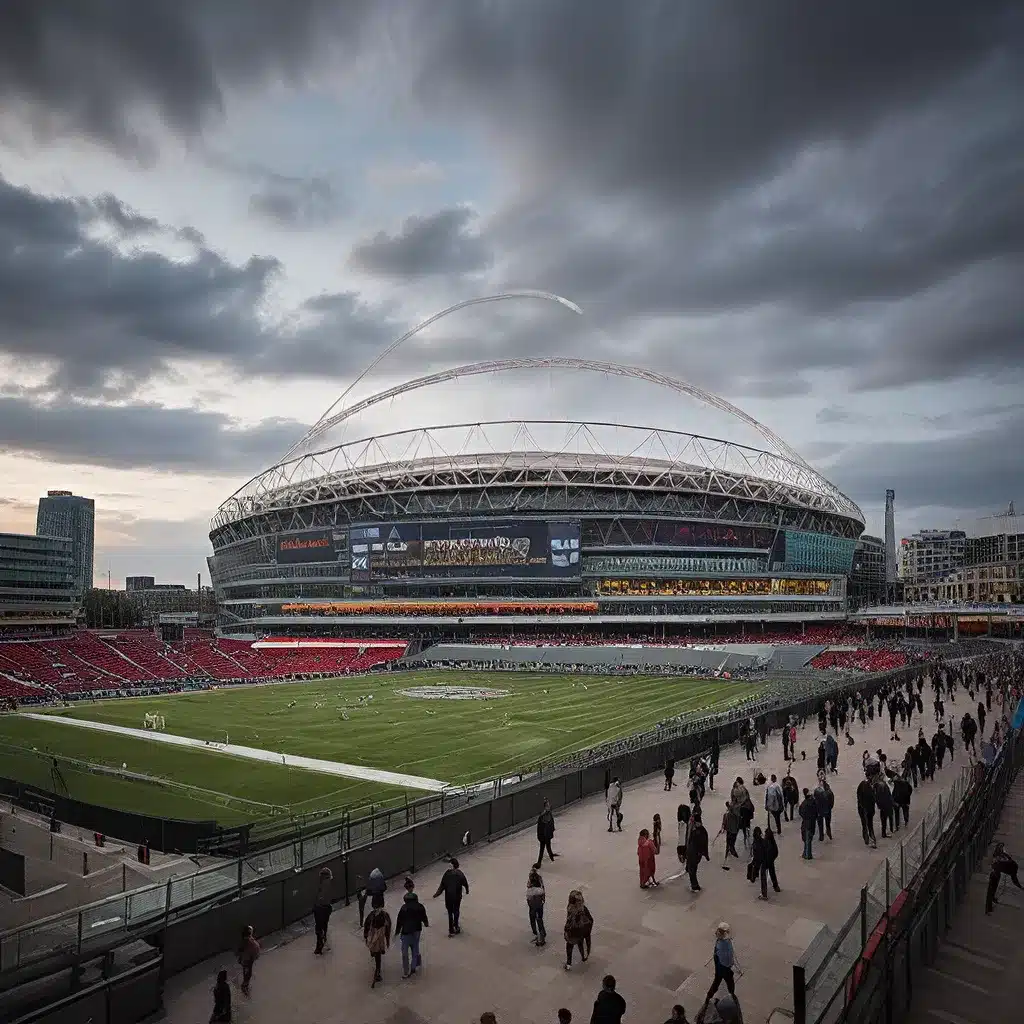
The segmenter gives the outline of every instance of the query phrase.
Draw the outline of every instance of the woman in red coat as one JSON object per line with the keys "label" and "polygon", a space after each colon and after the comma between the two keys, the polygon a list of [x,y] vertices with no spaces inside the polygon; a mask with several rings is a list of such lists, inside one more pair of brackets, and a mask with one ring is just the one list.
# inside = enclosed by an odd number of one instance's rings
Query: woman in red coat
{"label": "woman in red coat", "polygon": [[640,882],[641,888],[658,885],[655,875],[656,866],[655,855],[655,845],[647,829],[642,829],[639,834],[637,851],[638,855]]}

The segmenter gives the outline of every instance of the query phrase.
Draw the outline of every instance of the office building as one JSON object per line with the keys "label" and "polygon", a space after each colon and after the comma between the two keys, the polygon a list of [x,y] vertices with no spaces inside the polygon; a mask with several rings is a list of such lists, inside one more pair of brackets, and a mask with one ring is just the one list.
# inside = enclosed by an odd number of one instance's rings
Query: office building
{"label": "office building", "polygon": [[901,540],[901,578],[905,584],[913,585],[937,581],[963,567],[967,536],[963,530],[924,530]]}
{"label": "office building", "polygon": [[888,552],[885,542],[880,538],[865,534],[860,537],[856,544],[848,594],[854,607],[886,603],[888,590],[887,577]]}
{"label": "office building", "polygon": [[0,627],[7,629],[18,626],[31,627],[73,627],[79,604],[73,562],[73,543],[70,539],[6,533],[0,533]]}
{"label": "office building", "polygon": [[70,491],[50,490],[46,496],[39,499],[36,526],[36,534],[41,537],[59,537],[71,540],[74,575],[76,591],[80,601],[87,590],[93,588],[95,505],[93,499],[76,496]]}

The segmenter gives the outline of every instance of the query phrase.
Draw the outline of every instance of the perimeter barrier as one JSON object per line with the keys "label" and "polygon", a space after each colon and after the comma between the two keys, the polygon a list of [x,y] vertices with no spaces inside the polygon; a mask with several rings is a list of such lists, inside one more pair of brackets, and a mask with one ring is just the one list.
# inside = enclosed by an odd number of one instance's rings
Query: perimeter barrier
{"label": "perimeter barrier", "polygon": [[234,946],[243,925],[252,924],[258,934],[267,935],[310,914],[322,866],[332,869],[335,901],[348,901],[364,887],[374,867],[390,878],[425,867],[464,847],[496,839],[535,822],[546,800],[556,810],[604,792],[607,775],[629,782],[662,770],[667,756],[683,762],[708,750],[715,740],[724,745],[737,739],[742,722],[752,715],[774,730],[791,716],[814,717],[821,698],[860,691],[866,696],[887,684],[917,675],[920,665],[872,677],[860,676],[839,681],[807,680],[730,710],[675,725],[579,755],[566,767],[551,766],[516,784],[496,783],[484,793],[473,791],[435,797],[321,829],[311,827],[274,846],[204,867],[189,876],[179,876],[0,934],[0,988],[97,957],[132,940],[143,938],[161,947],[165,974],[169,976]]}
{"label": "perimeter barrier", "polygon": [[941,938],[951,926],[958,906],[967,898],[970,875],[982,866],[1008,792],[1024,761],[1024,739],[1019,731],[1011,733],[990,768],[979,762],[963,767],[948,796],[935,798],[920,825],[893,856],[885,861],[861,892],[859,903],[826,952],[810,948],[793,969],[794,1024],[898,1024],[907,1016],[916,981],[935,960]]}

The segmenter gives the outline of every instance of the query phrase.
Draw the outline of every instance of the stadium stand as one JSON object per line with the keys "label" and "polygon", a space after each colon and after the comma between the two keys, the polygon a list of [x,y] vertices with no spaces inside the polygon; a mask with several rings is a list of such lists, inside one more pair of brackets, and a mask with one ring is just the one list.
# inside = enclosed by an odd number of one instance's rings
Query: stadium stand
{"label": "stadium stand", "polygon": [[207,635],[167,643],[148,631],[99,632],[82,630],[61,638],[0,642],[0,697],[21,702],[38,702],[59,697],[102,692],[159,688],[189,679],[241,682],[325,674],[336,675],[363,672],[403,656],[407,644],[401,640],[387,645],[334,647],[255,649],[246,641],[220,639]]}

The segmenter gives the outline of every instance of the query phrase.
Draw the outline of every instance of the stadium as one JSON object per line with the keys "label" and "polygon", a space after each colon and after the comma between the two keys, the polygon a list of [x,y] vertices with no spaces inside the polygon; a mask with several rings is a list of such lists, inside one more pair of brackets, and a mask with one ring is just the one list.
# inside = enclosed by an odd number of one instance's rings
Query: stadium
{"label": "stadium", "polygon": [[[636,366],[582,359],[539,358],[499,360],[462,365],[404,382],[348,405],[335,404],[281,462],[260,473],[223,503],[212,522],[210,567],[222,636],[252,637],[284,632],[293,638],[400,636],[432,640],[511,638],[525,632],[541,637],[584,628],[590,637],[662,638],[704,624],[729,623],[762,632],[770,625],[844,619],[847,582],[864,519],[860,509],[771,430],[724,399],[676,378]],[[761,447],[653,425],[545,419],[433,424],[321,446],[318,442],[373,407],[450,380],[554,369],[637,381],[713,408],[757,432]]]}

